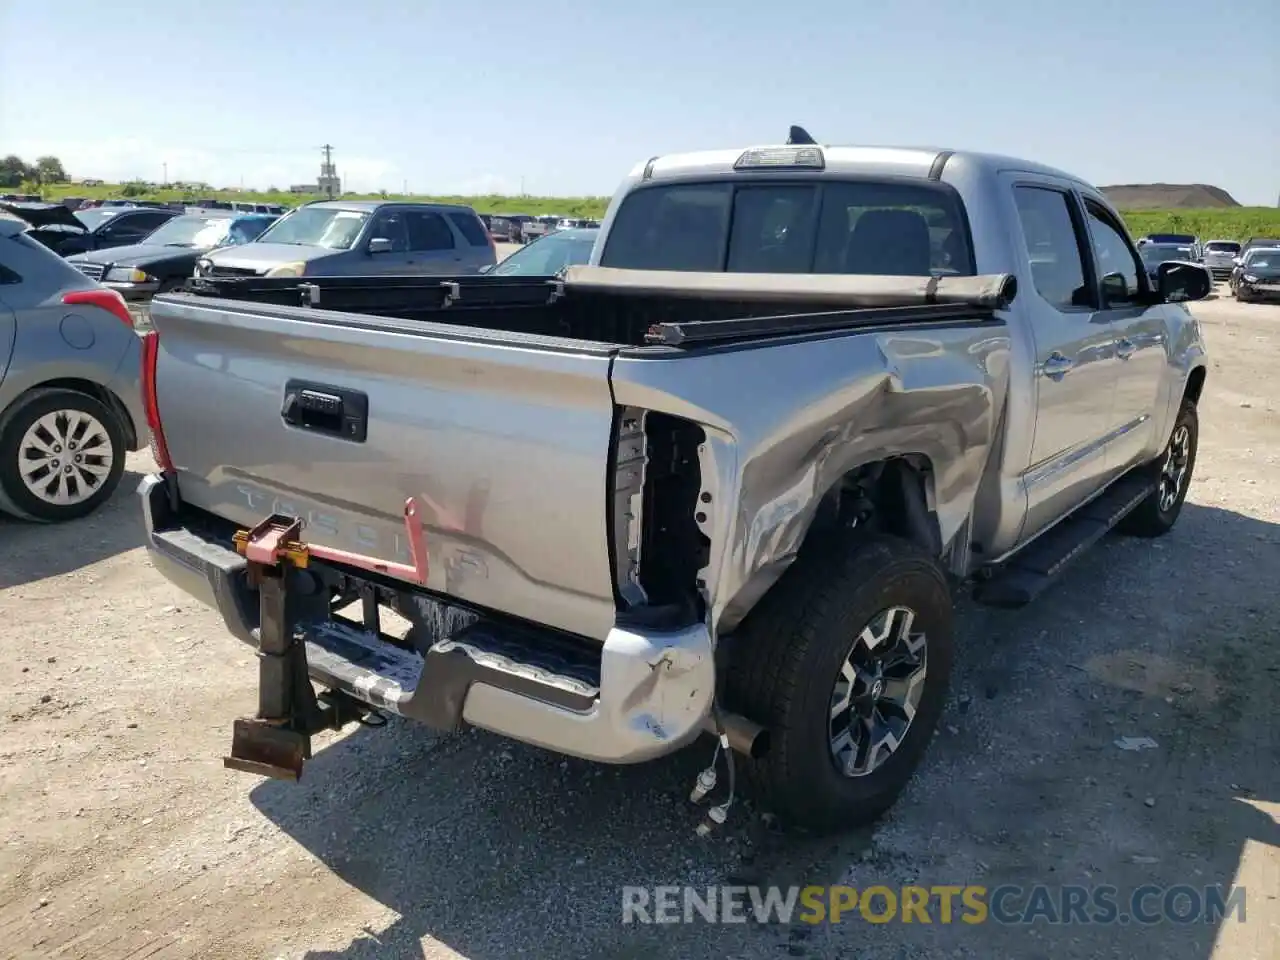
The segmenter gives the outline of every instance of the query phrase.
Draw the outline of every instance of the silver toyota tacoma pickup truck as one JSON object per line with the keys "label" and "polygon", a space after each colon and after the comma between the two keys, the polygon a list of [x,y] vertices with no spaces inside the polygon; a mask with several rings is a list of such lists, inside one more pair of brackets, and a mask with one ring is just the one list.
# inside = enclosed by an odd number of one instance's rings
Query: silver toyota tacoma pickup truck
{"label": "silver toyota tacoma pickup truck", "polygon": [[[1184,303],[1208,294],[1205,271],[1168,263],[1150,278],[1118,215],[1098,190],[1062,171],[1014,159],[945,150],[789,145],[659,157],[637,165],[613,199],[589,264],[552,278],[325,278],[213,281],[155,299],[144,364],[149,421],[161,470],[139,488],[155,567],[222,614],[231,634],[261,650],[259,714],[237,724],[228,766],[296,778],[312,733],[366,713],[396,714],[449,730],[470,724],[565,754],[618,764],[650,760],[713,732],[716,753],[694,796],[713,790],[717,766],[745,773],[762,808],[812,829],[844,828],[889,808],[920,760],[944,709],[953,659],[952,592],[970,584],[978,601],[1010,608],[1027,603],[1108,530],[1159,537],[1177,521],[1194,467],[1206,358],[1199,327]],[[387,609],[413,622],[407,634],[389,629]]]}

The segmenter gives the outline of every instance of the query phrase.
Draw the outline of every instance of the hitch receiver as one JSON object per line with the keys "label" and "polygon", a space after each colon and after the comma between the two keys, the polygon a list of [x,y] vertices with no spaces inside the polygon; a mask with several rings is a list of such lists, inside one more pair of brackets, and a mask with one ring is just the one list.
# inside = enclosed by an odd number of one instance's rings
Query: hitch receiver
{"label": "hitch receiver", "polygon": [[224,758],[224,767],[291,781],[299,781],[304,761],[311,758],[311,735],[327,728],[338,728],[348,720],[360,718],[367,710],[352,699],[328,693],[325,706],[318,701],[308,675],[305,643],[298,630],[294,593],[309,562],[309,549],[300,539],[302,520],[274,514],[251,530],[238,532],[233,539],[238,551],[248,559],[249,581],[259,590],[260,614],[259,641],[259,697],[257,715],[235,720],[230,755]]}
{"label": "hitch receiver", "polygon": [[223,759],[227,768],[288,780],[299,781],[304,762],[311,758],[311,735],[326,729],[337,729],[372,712],[370,707],[339,691],[327,691],[318,698],[309,678],[305,641],[299,631],[297,597],[309,594],[316,588],[306,570],[312,557],[426,584],[428,561],[418,502],[412,497],[406,500],[404,514],[412,564],[397,563],[330,548],[308,545],[301,540],[302,519],[274,514],[250,530],[239,530],[233,538],[237,551],[247,559],[249,583],[259,591],[259,696],[257,714],[234,721],[231,754]]}

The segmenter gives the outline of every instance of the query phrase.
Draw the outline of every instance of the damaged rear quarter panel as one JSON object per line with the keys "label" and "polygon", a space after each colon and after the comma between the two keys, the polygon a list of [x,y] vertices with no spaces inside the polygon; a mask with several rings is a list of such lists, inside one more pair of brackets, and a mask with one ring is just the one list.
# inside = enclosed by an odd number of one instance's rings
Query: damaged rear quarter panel
{"label": "damaged rear quarter panel", "polygon": [[704,529],[712,540],[705,587],[715,633],[730,632],[794,559],[824,494],[850,469],[889,457],[911,454],[926,457],[932,469],[930,505],[936,512],[943,545],[949,544],[965,522],[994,443],[1008,383],[1009,329],[1002,321],[850,333],[689,351],[631,351],[616,358],[612,373],[615,402],[664,412],[700,423],[708,436],[701,456],[703,489],[713,495]]}

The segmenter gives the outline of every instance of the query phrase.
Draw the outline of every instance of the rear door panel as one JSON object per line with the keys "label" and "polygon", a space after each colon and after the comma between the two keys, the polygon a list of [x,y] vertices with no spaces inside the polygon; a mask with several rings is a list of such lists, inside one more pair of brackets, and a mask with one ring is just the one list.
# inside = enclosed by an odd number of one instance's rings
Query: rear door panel
{"label": "rear door panel", "polygon": [[1040,176],[1006,174],[1002,177],[1014,196],[1031,283],[1018,297],[1029,323],[1035,357],[1036,423],[1031,455],[1022,479],[1029,507],[1021,536],[1035,535],[1105,484],[1107,477],[1107,443],[1118,373],[1112,318],[1091,306],[1093,281],[1088,277],[1088,236],[1082,221],[1082,212],[1070,184]]}

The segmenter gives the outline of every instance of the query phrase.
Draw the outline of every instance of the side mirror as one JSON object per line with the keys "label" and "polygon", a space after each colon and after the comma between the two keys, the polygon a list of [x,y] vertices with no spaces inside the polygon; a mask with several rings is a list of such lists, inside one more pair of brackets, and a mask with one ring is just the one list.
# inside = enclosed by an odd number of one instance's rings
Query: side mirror
{"label": "side mirror", "polygon": [[1104,301],[1108,303],[1121,302],[1131,299],[1125,276],[1119,272],[1112,272],[1103,275],[1102,282]]}
{"label": "side mirror", "polygon": [[368,244],[368,254],[373,255],[392,252],[393,243],[389,238],[376,237],[371,239]]}
{"label": "side mirror", "polygon": [[1200,300],[1208,296],[1212,289],[1212,285],[1208,272],[1202,267],[1172,262],[1166,262],[1159,265],[1157,272],[1157,288],[1161,299],[1166,302],[1178,302]]}
{"label": "side mirror", "polygon": [[1231,259],[1234,266],[1243,266],[1243,258],[1238,256]]}
{"label": "side mirror", "polygon": [[484,265],[480,267],[478,272],[481,274],[485,274],[491,271],[494,265],[490,264],[491,265]]}

